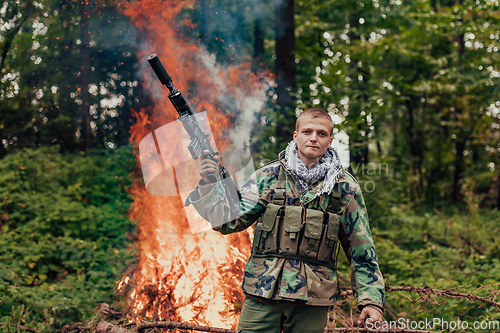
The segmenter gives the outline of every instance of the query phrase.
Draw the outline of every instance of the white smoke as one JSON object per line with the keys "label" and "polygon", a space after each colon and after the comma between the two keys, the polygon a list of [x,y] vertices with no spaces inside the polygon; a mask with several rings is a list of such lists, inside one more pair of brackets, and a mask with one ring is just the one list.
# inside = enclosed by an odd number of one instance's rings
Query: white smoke
{"label": "white smoke", "polygon": [[246,144],[250,139],[250,134],[254,125],[257,114],[264,110],[265,105],[267,101],[267,92],[270,86],[263,80],[252,82],[247,82],[255,89],[250,89],[246,87],[227,86],[233,84],[225,79],[227,68],[223,65],[217,63],[215,55],[204,52],[200,52],[197,56],[200,62],[210,72],[210,78],[215,86],[215,96],[216,101],[223,109],[224,113],[229,114],[234,114],[235,118],[235,126],[229,130],[232,148],[237,149],[244,149]]}

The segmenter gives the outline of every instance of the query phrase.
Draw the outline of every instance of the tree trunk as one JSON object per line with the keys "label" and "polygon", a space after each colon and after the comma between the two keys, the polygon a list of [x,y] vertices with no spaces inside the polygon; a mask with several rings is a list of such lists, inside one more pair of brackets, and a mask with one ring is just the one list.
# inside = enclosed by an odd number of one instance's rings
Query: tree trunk
{"label": "tree trunk", "polygon": [[13,41],[15,37],[16,37],[26,21],[30,18],[31,14],[31,3],[32,2],[28,1],[23,3],[24,7],[24,11],[21,9],[19,14],[21,14],[21,19],[16,21],[17,24],[10,30],[3,34],[4,44],[2,51],[0,63],[0,73],[3,73],[4,66],[7,55],[10,50]]}
{"label": "tree trunk", "polygon": [[[60,64],[57,69],[64,73],[70,73],[79,69],[77,63],[76,67],[70,59],[72,59],[72,50],[74,49],[76,40],[72,36],[70,27],[73,21],[73,12],[70,8],[71,4],[67,1],[63,1],[63,7],[65,10],[61,11],[61,18],[65,17],[65,21],[62,24],[62,31],[64,31],[64,35],[61,40],[65,43],[59,47],[61,51],[59,58]],[[76,122],[77,117],[73,117],[69,124],[62,124],[58,123],[55,128],[55,135],[60,145],[60,152],[62,153],[73,150],[75,146],[75,133],[78,127],[77,120]],[[73,82],[73,80],[66,80],[60,84],[61,100],[57,103],[61,110],[70,110],[74,105],[74,101],[70,93],[78,86],[78,82]],[[59,114],[58,109],[54,107],[50,114],[51,117],[57,118]]]}
{"label": "tree trunk", "polygon": [[364,145],[364,147],[357,147],[355,148],[351,147],[350,150],[350,156],[349,158],[351,162],[357,166],[361,165],[362,164],[368,164],[369,162],[369,154],[368,147],[363,144],[365,143],[358,141],[352,140],[352,142],[356,145]]}
{"label": "tree trunk", "polygon": [[[4,125],[0,124],[0,159],[4,157],[7,153],[7,151],[2,141],[4,140],[3,133],[2,128],[3,130],[3,126]],[[6,137],[5,140],[7,139]]]}
{"label": "tree trunk", "polygon": [[255,20],[254,31],[254,52],[253,69],[256,73],[262,66],[264,59],[264,36],[265,36],[264,32],[262,19],[258,16]]}
{"label": "tree trunk", "polygon": [[208,51],[210,48],[210,35],[208,27],[209,19],[209,7],[208,0],[200,0],[199,26],[200,32],[199,36],[201,43],[205,45]]}
{"label": "tree trunk", "polygon": [[498,165],[499,172],[498,175],[498,193],[497,204],[497,208],[500,212],[500,162]]}
{"label": "tree trunk", "polygon": [[[349,67],[353,72],[353,76],[357,78],[360,73],[363,77],[362,83],[354,79],[353,85],[357,86],[355,89],[361,93],[350,101],[350,111],[348,117],[357,118],[362,117],[360,113],[364,111],[368,113],[369,107],[369,97],[367,93],[369,81],[369,71],[365,70],[361,67],[358,67],[358,61],[361,60],[354,55],[350,54],[351,60]],[[353,143],[350,149],[350,160],[358,166],[362,164],[369,164],[369,153],[368,144],[369,140],[368,135],[371,131],[366,122],[365,122],[357,129],[366,133],[363,137],[359,134],[349,140]],[[358,14],[352,14],[349,21],[350,28],[349,37],[351,44],[355,44],[361,39],[358,31],[360,15]],[[318,45],[322,45],[321,41],[319,41]]]}
{"label": "tree trunk", "polygon": [[90,105],[90,95],[88,90],[90,82],[90,36],[89,21],[88,4],[87,0],[81,0],[80,3],[81,28],[80,32],[81,46],[80,55],[81,73],[80,77],[81,89],[81,94],[82,104],[80,109],[82,117],[82,126],[83,150],[86,151],[92,147],[92,136],[90,122],[90,115],[89,111]]}
{"label": "tree trunk", "polygon": [[[296,86],[295,40],[294,30],[294,0],[283,0],[275,5],[276,22],[275,23],[276,54],[275,69],[278,86],[276,90],[278,97],[277,103],[281,113],[286,115],[286,109],[294,109],[294,98],[290,93]],[[276,133],[278,144],[282,141],[287,142],[291,139],[293,130],[291,130],[285,126],[278,124]]]}
{"label": "tree trunk", "polygon": [[[22,15],[20,19],[16,21],[17,24],[10,30],[6,31],[3,35],[4,42],[0,57],[0,73],[3,73],[6,58],[12,46],[13,41],[15,37],[16,37],[26,21],[30,18],[31,14],[31,3],[32,2],[28,1],[23,4],[25,9],[23,12],[22,7],[20,11]],[[4,146],[2,140],[7,140],[9,135],[5,135],[3,130],[5,118],[3,116],[0,120],[0,158],[2,158],[7,154],[7,150]]]}
{"label": "tree trunk", "polygon": [[432,7],[434,12],[437,12],[438,11],[437,2],[436,0],[432,0],[430,1],[431,7]]}
{"label": "tree trunk", "polygon": [[422,136],[421,131],[416,130],[415,122],[415,118],[412,100],[410,97],[406,102],[408,113],[409,120],[407,130],[409,136],[410,154],[411,154],[410,161],[410,191],[411,199],[416,200],[422,199],[423,187],[422,189],[423,184],[422,179],[421,165],[423,158],[422,140]]}
{"label": "tree trunk", "polygon": [[[457,135],[455,145],[455,158],[454,165],[453,184],[452,201],[460,201],[460,181],[465,167],[464,158],[464,152],[468,134],[461,129],[459,129],[459,133]],[[464,34],[460,34],[455,37],[458,44],[457,54],[458,52],[458,62],[461,63],[461,59],[464,53]],[[459,119],[459,115],[463,114],[462,113],[462,108],[458,104],[455,108],[456,119]],[[456,0],[456,5],[462,5],[462,0]],[[458,94],[456,100],[459,101],[461,96],[462,95]],[[463,22],[460,18],[458,22]]]}
{"label": "tree trunk", "polygon": [[414,143],[415,145],[414,138],[414,123],[413,108],[411,98],[406,101],[406,103],[408,114],[408,119],[409,117],[407,131],[409,135],[410,155],[409,176],[410,174],[410,199],[409,197],[410,202],[415,200],[416,196],[415,189],[415,183],[413,177],[415,174],[415,152]]}
{"label": "tree trunk", "polygon": [[460,195],[460,181],[462,177],[462,174],[464,170],[464,161],[463,154],[465,149],[465,145],[466,141],[460,137],[457,136],[457,140],[455,144],[455,153],[456,151],[454,164],[453,183],[453,188],[452,197],[453,201],[457,201],[461,200]]}

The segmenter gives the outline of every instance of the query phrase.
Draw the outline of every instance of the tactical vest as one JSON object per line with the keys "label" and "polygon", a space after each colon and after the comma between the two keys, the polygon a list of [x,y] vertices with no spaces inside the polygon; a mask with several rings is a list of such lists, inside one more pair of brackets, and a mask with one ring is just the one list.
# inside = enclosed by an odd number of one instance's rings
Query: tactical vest
{"label": "tactical vest", "polygon": [[286,188],[286,175],[284,168],[280,166],[278,180],[275,184],[273,201],[269,203],[261,220],[257,223],[253,242],[252,253],[254,257],[280,257],[299,260],[322,265],[334,269],[336,268],[336,259],[337,255],[339,226],[340,224],[339,217],[345,210],[348,204],[341,200],[341,183],[337,182],[332,190],[330,202],[328,203],[326,211],[305,208],[300,202],[300,200],[296,200],[294,206],[287,205],[285,196]]}

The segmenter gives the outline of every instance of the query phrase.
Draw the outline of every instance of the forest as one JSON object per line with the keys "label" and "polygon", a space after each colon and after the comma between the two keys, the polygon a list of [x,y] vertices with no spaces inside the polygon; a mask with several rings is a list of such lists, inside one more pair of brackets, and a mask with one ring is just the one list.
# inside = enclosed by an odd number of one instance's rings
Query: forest
{"label": "forest", "polygon": [[[128,328],[133,322],[167,320],[235,329],[243,295],[239,289],[253,231],[235,238],[215,238],[209,231],[191,234],[180,197],[160,198],[146,192],[139,154],[140,142],[151,132],[179,117],[145,58],[157,52],[173,80],[195,112],[206,111],[218,148],[241,148],[250,153],[255,169],[276,158],[292,138],[299,112],[317,106],[329,112],[334,122],[334,147],[340,151],[344,168],[357,178],[363,190],[379,262],[387,287],[385,319],[395,321],[402,317],[415,321],[437,318],[468,323],[455,331],[476,332],[474,321],[500,323],[500,2],[496,0],[251,0],[1,0],[0,11],[0,332],[90,332],[106,317],[98,310],[105,302],[124,314],[113,322]],[[338,266],[342,296],[330,315],[329,328],[342,327],[359,312],[350,292],[350,267],[342,252]],[[228,284],[226,289],[206,289],[212,276]],[[220,296],[224,306],[215,305],[201,296],[204,292],[214,299]],[[188,261],[204,264],[191,273]],[[180,296],[179,289],[193,290],[192,294]],[[225,254],[205,257],[208,250]]]}

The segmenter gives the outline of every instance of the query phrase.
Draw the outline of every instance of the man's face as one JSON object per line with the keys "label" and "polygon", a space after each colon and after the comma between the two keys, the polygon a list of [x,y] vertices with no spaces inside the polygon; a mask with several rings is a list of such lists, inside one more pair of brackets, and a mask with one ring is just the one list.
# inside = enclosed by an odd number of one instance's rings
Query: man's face
{"label": "man's face", "polygon": [[298,148],[298,152],[299,156],[306,165],[309,168],[319,161],[331,144],[333,139],[331,135],[332,129],[331,122],[324,118],[319,118],[305,117],[300,119],[298,130],[294,132],[293,136]]}

